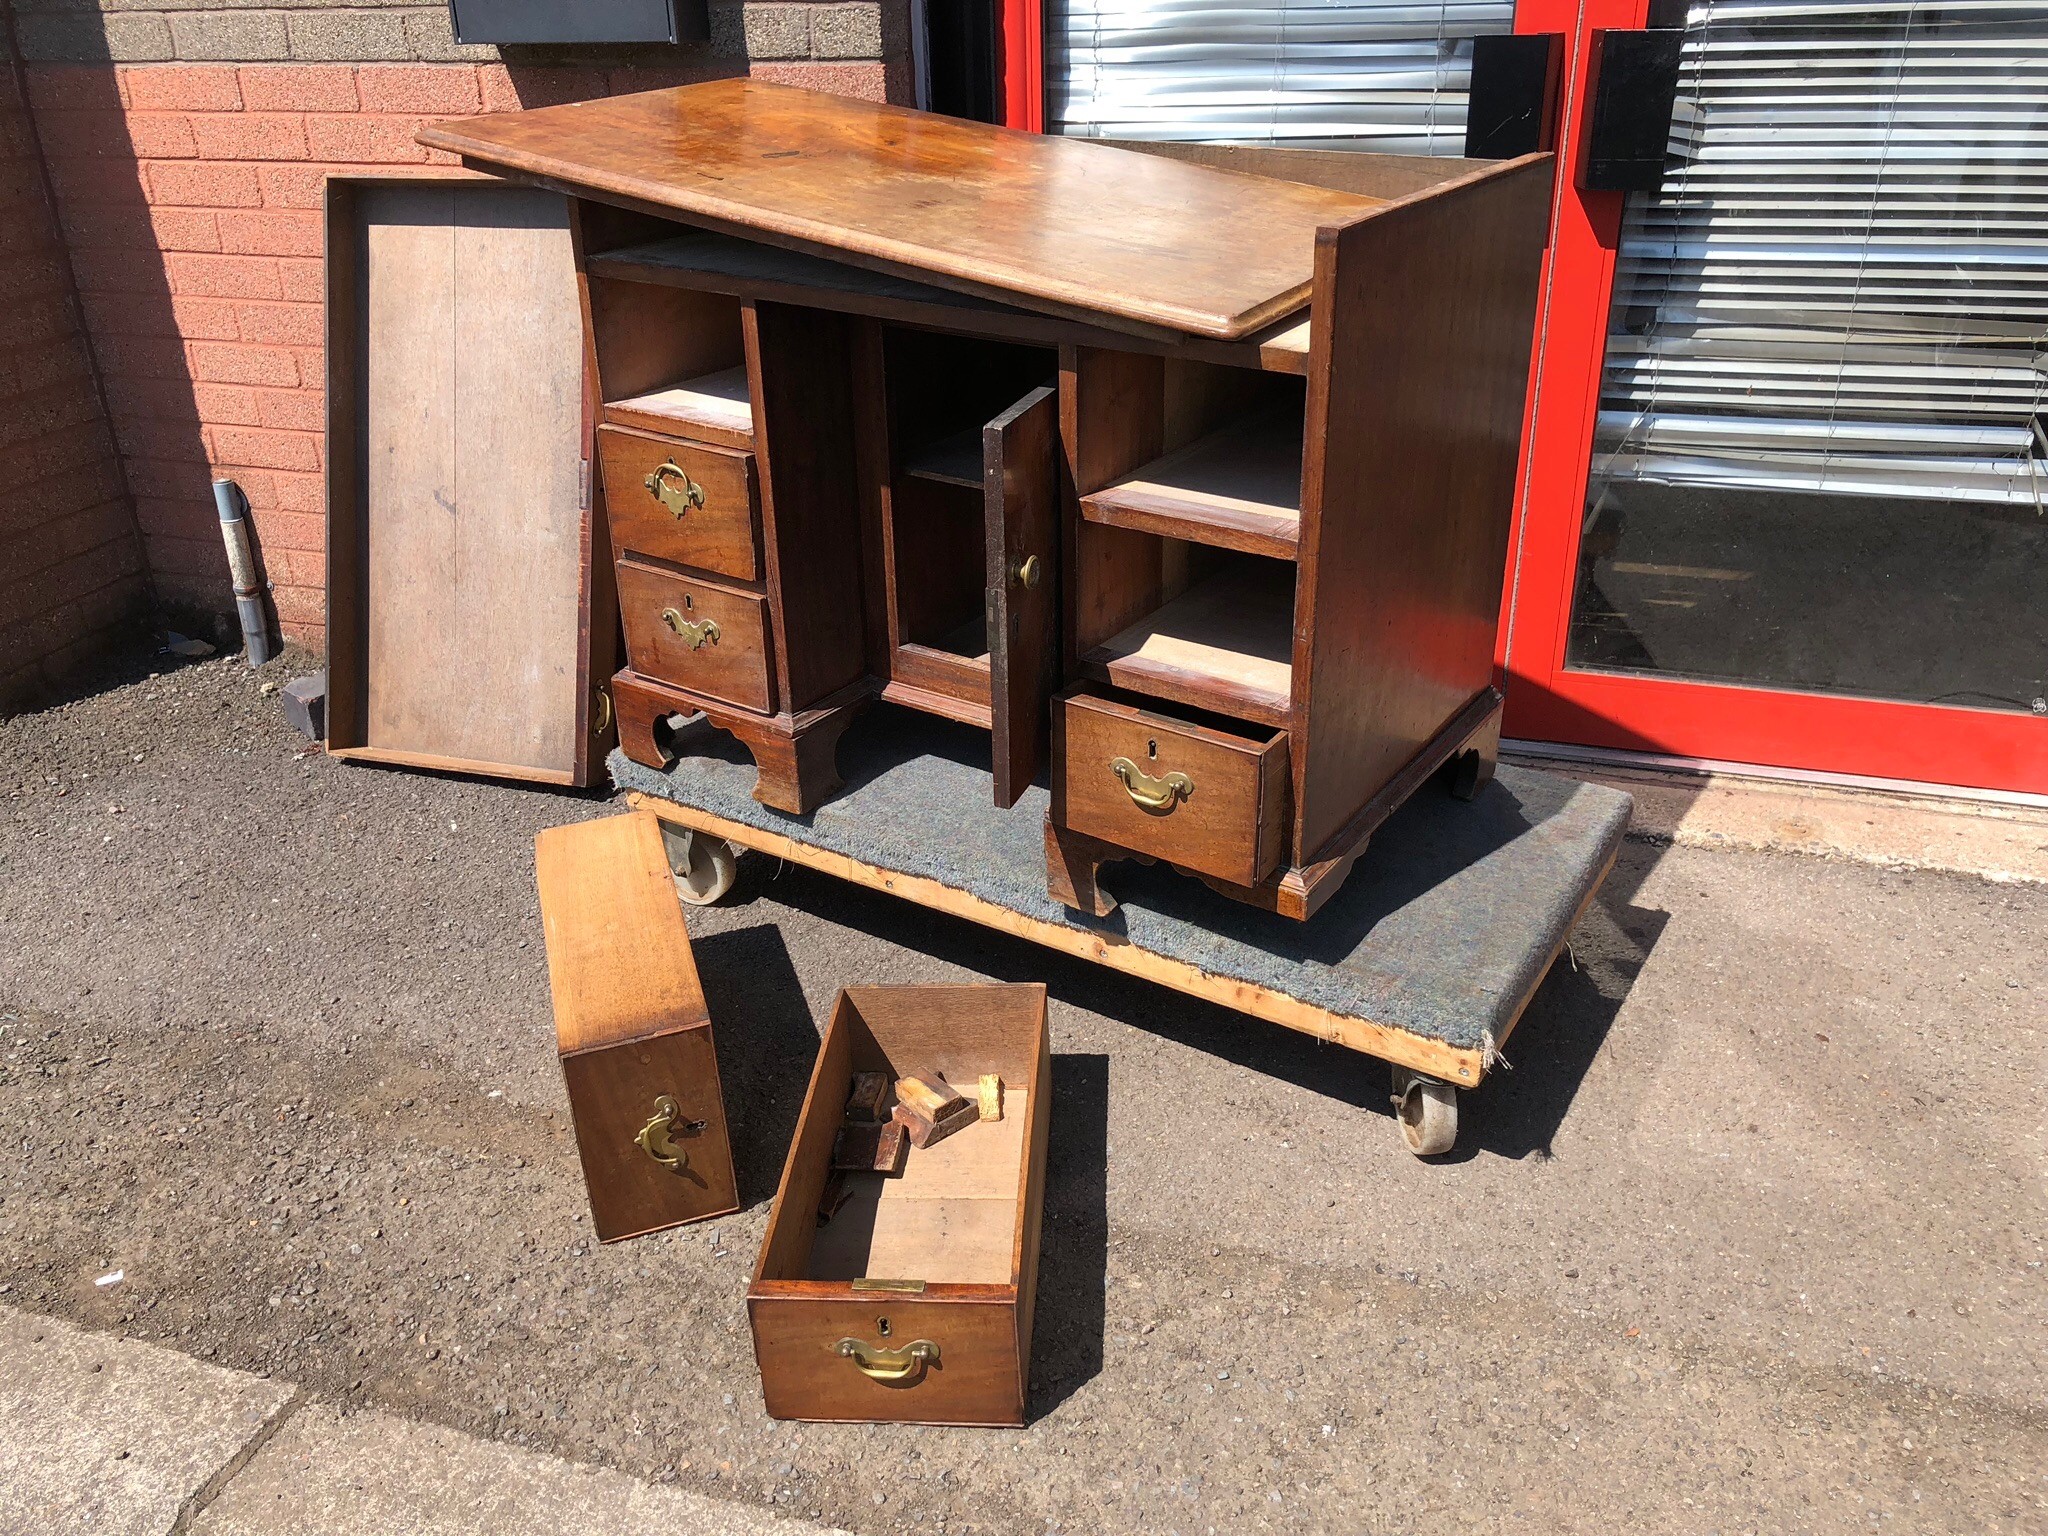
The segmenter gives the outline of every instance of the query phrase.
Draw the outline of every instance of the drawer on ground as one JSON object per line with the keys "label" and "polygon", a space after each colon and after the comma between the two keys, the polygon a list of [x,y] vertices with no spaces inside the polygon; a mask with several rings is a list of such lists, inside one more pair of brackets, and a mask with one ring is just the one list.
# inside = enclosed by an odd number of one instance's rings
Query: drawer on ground
{"label": "drawer on ground", "polygon": [[[858,987],[841,991],[825,1033],[747,1298],[767,1412],[776,1418],[1017,1426],[1024,1423],[1050,1110],[1050,1073],[1043,985]],[[1001,1119],[972,1121],[941,1140],[908,1150],[899,1172],[833,1172],[834,1155],[855,1073],[882,1073],[889,1080],[933,1071],[973,1098],[983,1073],[1001,1077]]]}
{"label": "drawer on ground", "polygon": [[1054,703],[1053,818],[1059,826],[1241,886],[1258,884],[1279,865],[1287,843],[1288,755],[1285,730],[1191,713],[1176,716],[1077,688]]}
{"label": "drawer on ground", "polygon": [[752,454],[604,426],[597,432],[607,513],[614,551],[639,553],[742,580],[758,580],[761,564],[755,464]]}
{"label": "drawer on ground", "polygon": [[536,870],[562,1068],[596,1236],[607,1242],[732,1212],[738,1203],[712,1032],[661,824],[645,812],[543,830],[536,842]]}
{"label": "drawer on ground", "polygon": [[617,562],[618,601],[631,667],[640,674],[688,691],[764,713],[774,710],[775,696],[768,646],[766,599],[627,556]]}

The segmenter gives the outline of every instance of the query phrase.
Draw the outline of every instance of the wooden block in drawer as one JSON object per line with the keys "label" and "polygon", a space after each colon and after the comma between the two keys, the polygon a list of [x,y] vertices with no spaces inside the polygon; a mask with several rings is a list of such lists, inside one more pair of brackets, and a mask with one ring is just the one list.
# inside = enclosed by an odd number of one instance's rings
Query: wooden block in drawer
{"label": "wooden block in drawer", "polygon": [[560,1054],[596,1234],[610,1241],[731,1212],[738,1204],[711,1026],[659,824],[650,814],[637,813],[544,830],[536,838],[536,868]]}
{"label": "wooden block in drawer", "polygon": [[617,563],[617,594],[629,658],[634,671],[681,689],[765,713],[775,709],[766,617],[766,599],[627,557]]}
{"label": "wooden block in drawer", "polygon": [[1198,724],[1076,690],[1054,701],[1053,817],[1058,825],[1234,884],[1256,885],[1276,868],[1286,847],[1287,733],[1248,723],[1236,731]]}
{"label": "wooden block in drawer", "polygon": [[614,551],[638,553],[743,580],[759,580],[761,565],[755,465],[752,454],[604,426],[598,433],[607,514]]}

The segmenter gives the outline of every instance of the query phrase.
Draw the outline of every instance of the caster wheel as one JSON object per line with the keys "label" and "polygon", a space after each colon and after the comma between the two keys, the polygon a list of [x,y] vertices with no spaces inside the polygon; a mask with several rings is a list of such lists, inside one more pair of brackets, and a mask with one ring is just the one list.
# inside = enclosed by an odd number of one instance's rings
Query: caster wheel
{"label": "caster wheel", "polygon": [[1457,1131],[1457,1089],[1450,1085],[1398,1067],[1393,1069],[1393,1103],[1404,1141],[1408,1149],[1417,1156],[1432,1156],[1449,1152],[1455,1143]]}
{"label": "caster wheel", "polygon": [[722,838],[686,829],[664,826],[664,839],[680,899],[687,904],[703,906],[716,903],[732,889],[736,876],[736,856],[731,844]]}
{"label": "caster wheel", "polygon": [[1465,751],[1452,760],[1448,769],[1448,788],[1451,795],[1460,801],[1470,801],[1476,798],[1482,784],[1481,772],[1482,764],[1480,756],[1476,751]]}

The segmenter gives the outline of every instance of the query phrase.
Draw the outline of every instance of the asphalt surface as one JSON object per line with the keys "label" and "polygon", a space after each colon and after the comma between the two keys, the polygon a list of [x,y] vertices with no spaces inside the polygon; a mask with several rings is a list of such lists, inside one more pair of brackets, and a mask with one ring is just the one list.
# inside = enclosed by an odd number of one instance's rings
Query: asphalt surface
{"label": "asphalt surface", "polygon": [[[747,859],[731,904],[690,915],[717,1035],[746,1211],[725,1221],[604,1248],[591,1242],[554,1054],[530,847],[537,828],[610,810],[603,799],[332,762],[292,735],[260,681],[290,675],[291,656],[258,674],[223,660],[147,678],[0,729],[0,1301],[299,1383],[316,1393],[866,1532],[1601,1531],[2048,1531],[2048,1149],[2043,1105],[2048,889],[1802,858],[1631,844],[1508,1048],[1513,1067],[1467,1098],[1460,1153],[1428,1166],[1399,1150],[1381,1064],[805,872]],[[823,1014],[840,984],[1043,978],[1054,992],[1054,1118],[1030,1426],[1018,1432],[776,1424],[763,1416],[742,1300]]]}

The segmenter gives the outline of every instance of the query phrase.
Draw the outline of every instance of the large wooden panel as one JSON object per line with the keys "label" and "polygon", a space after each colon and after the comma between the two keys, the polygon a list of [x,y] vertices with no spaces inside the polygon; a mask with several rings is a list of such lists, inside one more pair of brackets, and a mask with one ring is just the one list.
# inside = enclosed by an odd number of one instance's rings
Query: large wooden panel
{"label": "large wooden panel", "polygon": [[330,313],[330,612],[340,641],[329,658],[337,705],[330,721],[330,748],[338,753],[560,782],[587,782],[590,649],[582,632],[591,595],[584,339],[567,202],[558,195],[483,181],[356,183],[332,198]]}
{"label": "large wooden panel", "polygon": [[418,139],[474,162],[687,215],[692,222],[1040,308],[1230,340],[1298,308],[1309,292],[1315,230],[1359,216],[1380,200],[1067,139],[991,127],[869,102],[742,79],[427,125]]}
{"label": "large wooden panel", "polygon": [[1286,146],[1103,140],[1122,148],[1197,164],[1354,193],[1380,199],[1393,200],[1456,180],[1486,166],[1486,161],[1459,158],[1293,148]]}
{"label": "large wooden panel", "polygon": [[1352,819],[1492,683],[1495,635],[1513,506],[1539,274],[1549,214],[1552,159],[1543,155],[1499,164],[1427,197],[1397,204],[1320,237],[1303,478],[1300,593],[1291,686],[1301,740],[1294,755],[1297,864],[1309,864],[1340,833],[1361,834]]}

